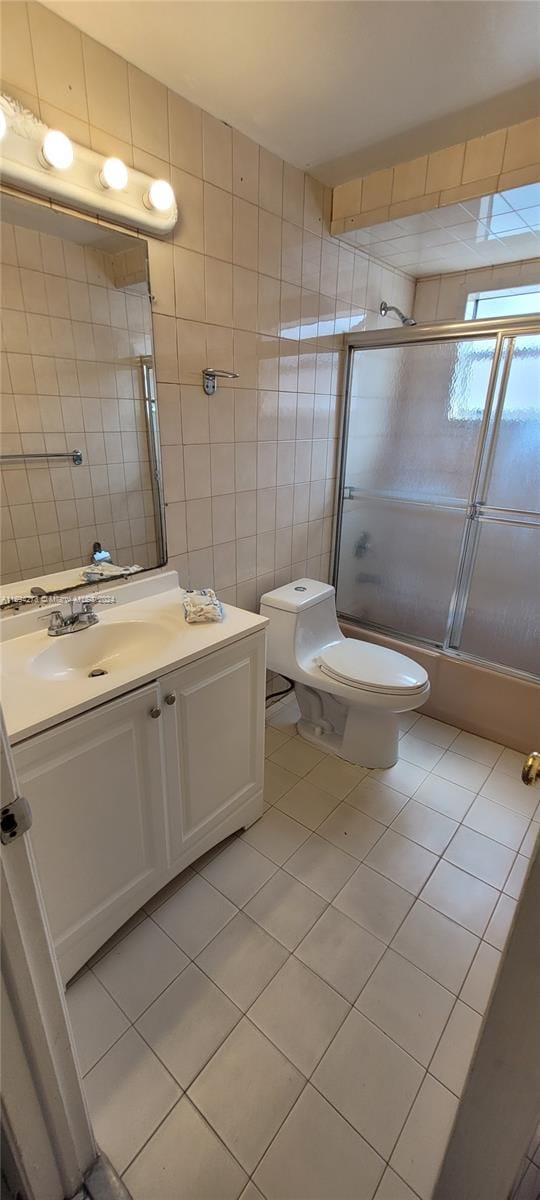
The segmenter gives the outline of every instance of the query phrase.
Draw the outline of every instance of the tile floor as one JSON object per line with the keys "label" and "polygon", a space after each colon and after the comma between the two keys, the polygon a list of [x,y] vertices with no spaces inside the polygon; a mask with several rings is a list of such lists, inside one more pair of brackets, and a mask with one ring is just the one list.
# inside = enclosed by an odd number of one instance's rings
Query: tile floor
{"label": "tile floor", "polygon": [[253,827],[205,856],[135,916],[68,989],[68,1001],[96,1137],[138,1200],[312,1200],[429,1200],[538,828],[537,798],[518,781],[522,755],[416,713],[404,719],[399,762],[392,769],[369,771],[325,755],[295,736],[296,702],[286,700],[268,714],[265,813]]}

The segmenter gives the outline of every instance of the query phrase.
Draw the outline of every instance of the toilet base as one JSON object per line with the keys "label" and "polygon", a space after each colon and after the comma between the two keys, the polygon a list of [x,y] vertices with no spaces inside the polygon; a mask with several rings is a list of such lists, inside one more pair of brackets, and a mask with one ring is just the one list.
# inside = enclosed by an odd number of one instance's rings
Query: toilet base
{"label": "toilet base", "polygon": [[384,769],[396,765],[398,754],[399,725],[397,714],[370,710],[359,706],[355,706],[348,709],[343,731],[339,732],[329,726],[328,722],[313,721],[303,715],[297,723],[297,730],[300,736],[326,753],[331,753],[355,764],[366,767]]}

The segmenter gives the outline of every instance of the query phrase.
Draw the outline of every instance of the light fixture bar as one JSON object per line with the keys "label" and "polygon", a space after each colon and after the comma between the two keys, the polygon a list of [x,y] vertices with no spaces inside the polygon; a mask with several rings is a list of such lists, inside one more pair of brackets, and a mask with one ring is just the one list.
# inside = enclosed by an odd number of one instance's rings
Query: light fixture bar
{"label": "light fixture bar", "polygon": [[47,155],[45,141],[51,130],[32,113],[10,97],[3,94],[0,98],[0,109],[5,118],[7,127],[0,144],[0,180],[19,189],[123,225],[156,235],[170,233],[179,218],[174,191],[164,193],[171,202],[168,208],[148,207],[148,197],[159,180],[128,166],[125,175],[117,168],[113,175],[123,186],[108,183],[105,165],[112,160],[66,138],[65,142],[73,149],[73,159],[69,163],[66,144],[60,141],[65,153],[57,159],[64,165],[56,167]]}

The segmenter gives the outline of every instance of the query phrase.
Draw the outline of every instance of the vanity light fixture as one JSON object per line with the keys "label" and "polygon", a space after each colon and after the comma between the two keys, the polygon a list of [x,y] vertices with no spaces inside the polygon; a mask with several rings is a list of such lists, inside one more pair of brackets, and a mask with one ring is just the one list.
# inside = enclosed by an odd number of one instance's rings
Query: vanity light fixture
{"label": "vanity light fixture", "polygon": [[73,164],[74,158],[74,153],[72,144],[69,138],[62,131],[49,129],[45,135],[41,148],[41,157],[44,165],[60,170],[66,170]]}
{"label": "vanity light fixture", "polygon": [[173,190],[171,186],[167,181],[159,179],[152,182],[144,199],[145,204],[150,208],[162,213],[169,211],[173,206],[175,202],[175,198]]}
{"label": "vanity light fixture", "polygon": [[117,157],[105,157],[89,147],[73,142],[60,129],[51,129],[19,101],[4,93],[0,93],[0,176],[3,182],[22,191],[91,215],[95,218],[134,228],[138,234],[149,233],[155,236],[166,236],[174,227],[178,219],[178,211],[175,195],[170,183],[127,165]]}
{"label": "vanity light fixture", "polygon": [[116,191],[121,191],[127,186],[128,180],[128,169],[122,160],[116,157],[111,157],[106,159],[100,172],[100,181],[102,186]]}

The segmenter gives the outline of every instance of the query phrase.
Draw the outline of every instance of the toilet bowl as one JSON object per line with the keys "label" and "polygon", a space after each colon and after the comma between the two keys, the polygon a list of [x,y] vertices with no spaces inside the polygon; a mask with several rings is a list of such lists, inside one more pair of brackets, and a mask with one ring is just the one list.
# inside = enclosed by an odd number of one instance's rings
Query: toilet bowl
{"label": "toilet bowl", "polygon": [[381,645],[344,637],[338,625],[335,604],[335,590],[331,585],[305,578],[266,593],[261,598],[260,611],[268,620],[268,668],[294,680],[301,715],[297,728],[302,737],[325,750],[362,766],[385,768],[394,765],[398,758],[399,714],[419,707],[429,698],[430,686],[427,672],[411,659]]}

